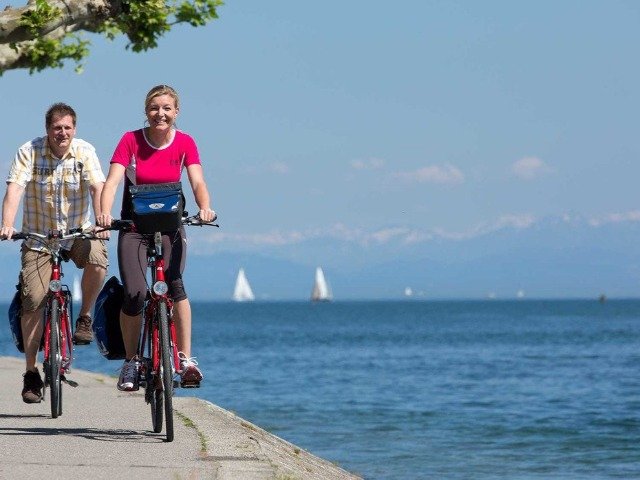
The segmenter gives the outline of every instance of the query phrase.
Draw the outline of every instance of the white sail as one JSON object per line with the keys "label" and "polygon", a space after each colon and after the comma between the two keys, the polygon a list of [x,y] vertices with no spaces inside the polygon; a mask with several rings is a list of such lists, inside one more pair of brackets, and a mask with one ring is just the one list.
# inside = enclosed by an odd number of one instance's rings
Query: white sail
{"label": "white sail", "polygon": [[80,278],[76,275],[74,277],[72,291],[72,298],[73,302],[80,303],[81,303],[82,299],[82,294]]}
{"label": "white sail", "polygon": [[235,287],[232,298],[233,300],[238,302],[247,301],[253,301],[255,297],[250,286],[243,269],[240,267],[236,281]]}
{"label": "white sail", "polygon": [[329,301],[333,298],[329,288],[322,270],[320,267],[317,267],[315,275],[315,280],[311,296],[311,301]]}

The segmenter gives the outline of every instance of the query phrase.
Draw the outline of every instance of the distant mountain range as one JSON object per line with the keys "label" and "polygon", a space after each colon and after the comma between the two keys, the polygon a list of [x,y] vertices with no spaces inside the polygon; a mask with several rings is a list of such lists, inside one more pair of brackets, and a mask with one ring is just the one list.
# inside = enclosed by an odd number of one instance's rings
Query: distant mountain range
{"label": "distant mountain range", "polygon": [[526,298],[596,298],[602,294],[610,298],[640,297],[640,222],[625,222],[594,226],[584,221],[567,222],[556,219],[548,219],[523,228],[510,226],[476,236],[459,239],[439,237],[407,245],[402,239],[367,246],[334,238],[317,238],[311,241],[270,249],[261,254],[227,253],[199,257],[189,265],[189,278],[208,278],[206,286],[190,279],[187,285],[195,298],[230,298],[238,267],[243,266],[257,299],[307,299],[311,291],[316,265],[322,266],[333,291],[334,299],[405,299],[405,288],[409,286],[415,299],[478,298],[514,299],[520,289]]}
{"label": "distant mountain range", "polygon": [[[519,226],[511,224],[472,235],[455,237],[435,233],[422,236],[420,240],[408,242],[406,236],[392,236],[376,242],[364,242],[332,235],[319,235],[307,240],[242,250],[242,246],[224,243],[216,246],[213,254],[189,253],[185,282],[190,296],[197,300],[230,300],[238,270],[242,266],[258,300],[309,300],[316,266],[322,266],[335,299],[420,299],[481,298],[514,299],[520,289],[526,298],[596,298],[602,294],[610,298],[640,297],[640,221],[622,221],[595,225],[583,219],[550,218]],[[0,299],[8,299],[13,293],[19,267],[17,246],[1,245],[0,254],[5,274],[0,280]],[[113,254],[111,273],[117,274],[117,263]],[[405,287],[411,288],[413,296],[405,297]],[[191,242],[198,243],[198,235],[192,235]],[[110,251],[114,251],[115,241],[110,244]],[[72,275],[66,282],[72,284]],[[66,269],[73,274],[74,268]]]}

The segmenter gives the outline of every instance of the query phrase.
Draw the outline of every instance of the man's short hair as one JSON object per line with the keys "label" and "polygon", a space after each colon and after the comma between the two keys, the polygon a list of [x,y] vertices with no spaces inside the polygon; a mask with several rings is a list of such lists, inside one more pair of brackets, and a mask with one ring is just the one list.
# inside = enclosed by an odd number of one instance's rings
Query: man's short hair
{"label": "man's short hair", "polygon": [[74,128],[76,125],[76,113],[74,109],[70,106],[64,103],[56,103],[50,106],[46,113],[45,120],[45,125],[48,130],[53,121],[54,116],[64,117],[64,116],[68,115],[72,117]]}

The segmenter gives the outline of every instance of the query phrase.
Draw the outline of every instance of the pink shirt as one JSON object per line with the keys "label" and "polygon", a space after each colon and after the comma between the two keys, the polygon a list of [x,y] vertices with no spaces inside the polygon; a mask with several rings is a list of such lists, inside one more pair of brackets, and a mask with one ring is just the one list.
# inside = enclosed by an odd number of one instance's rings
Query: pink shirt
{"label": "pink shirt", "polygon": [[150,145],[145,136],[144,131],[140,130],[126,132],[121,139],[112,156],[111,163],[117,163],[127,167],[132,163],[132,159],[135,159],[136,184],[175,182],[180,182],[183,167],[201,163],[196,144],[192,137],[183,132],[176,130],[173,141],[167,146],[160,148],[156,148]]}
{"label": "pink shirt", "polygon": [[162,148],[156,148],[150,145],[145,136],[144,131],[140,130],[126,132],[121,139],[116,148],[110,162],[123,165],[127,169],[122,204],[121,219],[131,219],[131,195],[128,188],[135,171],[135,185],[175,182],[180,182],[183,167],[201,163],[196,144],[192,137],[185,133],[176,130],[172,143]]}

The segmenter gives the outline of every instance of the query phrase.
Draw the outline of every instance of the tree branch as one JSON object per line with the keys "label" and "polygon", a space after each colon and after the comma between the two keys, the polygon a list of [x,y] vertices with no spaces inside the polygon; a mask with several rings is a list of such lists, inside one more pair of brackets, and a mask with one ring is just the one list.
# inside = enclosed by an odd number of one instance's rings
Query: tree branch
{"label": "tree branch", "polygon": [[82,40],[74,31],[99,32],[111,40],[119,35],[126,35],[130,41],[126,48],[138,52],[157,47],[157,41],[176,24],[188,24],[195,27],[204,25],[217,17],[217,8],[222,4],[222,0],[27,0],[27,5],[19,8],[6,7],[4,11],[0,11],[0,75],[9,69],[29,68],[31,72],[63,66],[65,60],[74,60],[78,66],[77,70],[81,70],[81,60],[88,55],[88,41]]}
{"label": "tree branch", "polygon": [[[43,26],[38,33],[40,37],[45,37],[50,33],[62,27],[67,27],[68,31],[83,30],[95,32],[106,19],[118,14],[121,8],[121,1],[97,0],[48,0],[49,6],[60,10],[60,15]],[[33,4],[20,8],[13,8],[0,12],[0,44],[16,43],[34,39],[33,35],[20,23],[21,16],[26,12],[33,9]]]}

